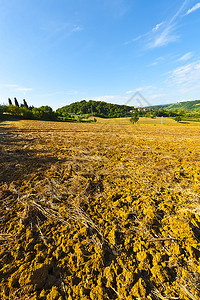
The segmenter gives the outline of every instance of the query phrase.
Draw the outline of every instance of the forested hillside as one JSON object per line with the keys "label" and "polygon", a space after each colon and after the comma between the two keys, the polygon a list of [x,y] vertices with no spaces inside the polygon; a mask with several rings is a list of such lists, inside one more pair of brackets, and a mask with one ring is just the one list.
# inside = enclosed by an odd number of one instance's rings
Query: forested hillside
{"label": "forested hillside", "polygon": [[111,118],[120,117],[130,116],[130,112],[133,108],[132,106],[113,104],[100,101],[89,100],[88,102],[85,100],[81,100],[83,101],[73,103],[69,105],[67,105],[61,108],[57,109],[57,114],[64,117],[73,114],[77,115],[92,114],[95,116],[102,117],[113,117]]}
{"label": "forested hillside", "polygon": [[193,101],[189,101],[173,103],[174,104],[161,105],[151,106],[150,108],[154,110],[160,110],[164,109],[169,110],[178,110],[195,111],[200,111],[200,100],[195,100]]}

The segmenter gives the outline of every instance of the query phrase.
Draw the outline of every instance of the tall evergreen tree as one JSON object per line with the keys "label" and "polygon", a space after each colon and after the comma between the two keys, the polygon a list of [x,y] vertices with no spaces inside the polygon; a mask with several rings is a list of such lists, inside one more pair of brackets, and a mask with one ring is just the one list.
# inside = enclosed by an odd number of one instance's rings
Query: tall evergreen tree
{"label": "tall evergreen tree", "polygon": [[29,108],[27,103],[25,99],[23,99],[23,103],[26,108],[28,109]]}
{"label": "tall evergreen tree", "polygon": [[15,104],[15,106],[19,107],[19,104],[17,98],[14,98]]}
{"label": "tall evergreen tree", "polygon": [[10,98],[8,98],[8,101],[9,105],[12,105],[12,102]]}

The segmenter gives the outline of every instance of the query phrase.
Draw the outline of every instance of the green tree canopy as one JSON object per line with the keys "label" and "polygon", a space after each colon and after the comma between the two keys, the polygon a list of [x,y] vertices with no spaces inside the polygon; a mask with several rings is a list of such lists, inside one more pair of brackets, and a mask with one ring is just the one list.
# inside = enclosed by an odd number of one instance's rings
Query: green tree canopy
{"label": "green tree canopy", "polygon": [[176,118],[175,116],[175,121],[180,122],[181,122],[181,116],[177,116]]}
{"label": "green tree canopy", "polygon": [[84,115],[89,114],[90,116],[92,112],[94,116],[109,118],[124,117],[132,116],[131,115],[130,110],[134,109],[133,108],[132,106],[123,105],[107,103],[102,101],[97,101],[91,100],[87,101],[85,100],[81,100],[83,101],[73,103],[71,104],[58,109],[57,109],[56,113],[57,112],[59,116],[71,115],[75,114],[76,115]]}
{"label": "green tree canopy", "polygon": [[135,114],[130,118],[130,122],[133,124],[137,123],[139,119],[139,116],[136,114]]}
{"label": "green tree canopy", "polygon": [[42,106],[38,108],[34,108],[32,109],[33,117],[40,120],[54,120],[56,119],[56,115],[55,112],[53,112],[52,108],[49,106]]}

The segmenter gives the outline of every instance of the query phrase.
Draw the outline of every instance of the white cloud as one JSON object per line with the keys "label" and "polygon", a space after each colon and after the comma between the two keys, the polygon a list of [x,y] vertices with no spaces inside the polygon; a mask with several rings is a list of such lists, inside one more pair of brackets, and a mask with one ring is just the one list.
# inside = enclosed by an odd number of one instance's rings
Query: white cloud
{"label": "white cloud", "polygon": [[158,61],[156,61],[152,63],[148,66],[154,66],[158,65]]}
{"label": "white cloud", "polygon": [[92,99],[98,101],[104,101],[110,103],[115,103],[128,105],[137,107],[139,104],[139,106],[143,106],[152,105],[151,100],[158,99],[159,101],[165,97],[167,95],[163,89],[164,88],[157,88],[156,86],[148,85],[146,86],[142,86],[135,89],[129,90],[126,91],[124,95],[113,95],[97,96],[88,98],[84,98],[85,100]]}
{"label": "white cloud", "polygon": [[92,99],[98,101],[111,102],[115,103],[120,101],[118,100],[123,100],[124,98],[122,96],[118,95],[105,95],[103,96],[97,96],[90,99]]}
{"label": "white cloud", "polygon": [[152,29],[152,32],[156,32],[164,23],[165,22],[162,22],[158,24]]}
{"label": "white cloud", "polygon": [[125,43],[126,45],[132,43],[132,42],[136,42],[143,39],[146,44],[147,49],[152,49],[168,45],[170,43],[178,41],[180,37],[179,36],[176,32],[177,27],[178,23],[183,17],[182,13],[188,1],[189,0],[184,0],[181,6],[175,14],[168,21],[164,21],[159,23],[149,31],[146,33],[142,34],[135,38]]}
{"label": "white cloud", "polygon": [[173,33],[175,30],[175,25],[167,25],[167,27],[159,33],[151,38],[150,41],[147,46],[149,48],[155,48],[165,46],[169,44],[169,43],[176,42],[179,38],[179,36],[178,35]]}
{"label": "white cloud", "polygon": [[159,30],[159,29],[164,23],[165,22],[160,22],[162,23],[157,24],[152,30],[146,33],[139,35],[131,40],[124,43],[126,45],[130,44],[131,43],[136,42],[143,39],[143,38],[148,37],[153,33]]}
{"label": "white cloud", "polygon": [[163,62],[165,58],[161,56],[161,57],[156,58],[156,60],[150,64],[148,65],[150,66],[154,66],[158,65],[162,60]]}
{"label": "white cloud", "polygon": [[18,87],[17,86],[16,91],[17,91],[25,93],[33,90],[32,88]]}
{"label": "white cloud", "polygon": [[[177,27],[177,19],[179,18],[187,3],[187,0],[185,0],[179,9],[173,16],[169,21],[164,23],[165,26],[158,26],[157,30],[155,31],[155,35],[151,37],[150,36],[150,41],[147,46],[149,47],[147,48],[155,48],[168,45],[170,43],[175,42],[180,39],[178,35],[174,33]],[[164,27],[164,29],[160,30],[159,29],[160,27]]]}
{"label": "white cloud", "polygon": [[185,54],[178,59],[176,60],[179,61],[186,61],[192,58],[193,57],[193,53],[191,52],[189,52]]}
{"label": "white cloud", "polygon": [[154,99],[161,98],[167,95],[168,94],[153,94],[149,96],[149,98]]}
{"label": "white cloud", "polygon": [[79,32],[83,30],[83,27],[79,25],[68,22],[63,22],[49,21],[41,27],[41,30],[45,32],[47,34],[47,38],[53,38],[57,37],[64,38],[68,38],[73,34],[77,32]]}
{"label": "white cloud", "polygon": [[200,2],[197,3],[197,4],[192,7],[192,8],[187,11],[186,15],[188,15],[200,8]]}
{"label": "white cloud", "polygon": [[[97,101],[101,101],[109,103],[118,104],[128,105],[133,106],[137,104],[137,99],[132,99],[133,95],[137,92],[141,93],[140,92],[137,88],[137,90],[133,91],[132,95],[128,94],[124,95],[110,95],[100,96],[89,98]],[[127,91],[130,92],[132,91]]]}
{"label": "white cloud", "polygon": [[134,93],[142,91],[143,89],[144,88],[140,87],[134,90],[132,90],[126,91],[126,94],[134,94]]}
{"label": "white cloud", "polygon": [[127,93],[125,94],[132,94],[136,91],[131,90],[129,90],[125,92]]}
{"label": "white cloud", "polygon": [[149,35],[149,31],[148,33],[142,34],[136,37],[129,41],[127,41],[123,44],[125,45],[132,44],[130,43],[136,42],[140,40],[145,37],[147,37]]}
{"label": "white cloud", "polygon": [[126,94],[133,94],[137,92],[143,92],[141,91],[146,92],[147,92],[151,91],[155,89],[155,87],[151,85],[146,85],[148,86],[142,86],[137,88],[133,90],[130,90],[126,91]]}
{"label": "white cloud", "polygon": [[170,73],[169,80],[170,84],[175,84],[179,87],[183,88],[184,87],[191,88],[198,87],[199,89],[200,83],[200,60],[198,60],[192,63],[188,64],[187,64],[178,68],[177,68],[171,72]]}
{"label": "white cloud", "polygon": [[74,26],[74,29],[73,27],[72,32],[78,32],[83,30],[83,27],[79,26]]}
{"label": "white cloud", "polygon": [[34,90],[31,88],[23,87],[16,84],[2,84],[4,85],[0,85],[1,90],[2,89],[6,89],[12,91],[18,92],[22,92],[24,93]]}

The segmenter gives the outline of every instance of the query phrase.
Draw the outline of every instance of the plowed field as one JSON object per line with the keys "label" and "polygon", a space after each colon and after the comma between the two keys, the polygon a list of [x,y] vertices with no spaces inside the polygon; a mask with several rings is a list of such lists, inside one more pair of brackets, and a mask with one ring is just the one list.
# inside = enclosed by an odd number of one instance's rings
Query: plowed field
{"label": "plowed field", "polygon": [[76,300],[133,299],[200,299],[200,126],[180,125],[165,126],[148,124],[132,125],[109,123],[84,124],[31,121],[0,122],[0,299]]}

